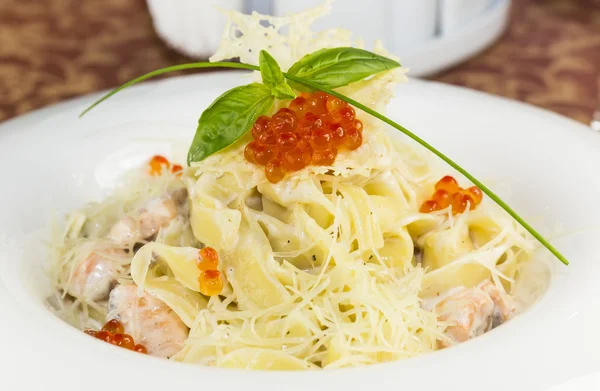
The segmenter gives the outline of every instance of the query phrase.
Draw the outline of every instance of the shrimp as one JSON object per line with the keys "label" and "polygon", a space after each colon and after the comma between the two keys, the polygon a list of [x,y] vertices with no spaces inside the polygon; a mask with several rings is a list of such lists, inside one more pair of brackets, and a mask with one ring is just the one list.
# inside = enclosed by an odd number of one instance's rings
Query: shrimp
{"label": "shrimp", "polygon": [[488,294],[494,303],[493,322],[492,328],[499,326],[514,316],[516,312],[516,307],[512,299],[497,287],[493,282],[487,280],[478,285],[478,287]]}
{"label": "shrimp", "polygon": [[121,245],[131,244],[143,240],[148,240],[157,234],[160,229],[168,226],[180,213],[179,209],[187,198],[187,189],[183,188],[172,192],[165,196],[151,201],[147,204],[145,208],[141,209],[137,218],[130,216],[125,216],[112,227],[108,235],[109,239],[114,243]]}
{"label": "shrimp", "polygon": [[164,303],[149,293],[138,296],[137,285],[119,285],[111,291],[109,299],[107,321],[111,319],[118,319],[123,325],[126,333],[131,335],[135,341],[145,346],[150,354],[158,357],[169,358],[181,350],[188,336],[189,330],[176,313]]}
{"label": "shrimp", "polygon": [[[444,333],[455,342],[464,342],[477,336],[481,335],[511,318],[515,312],[515,308],[509,297],[502,292],[491,281],[487,280],[472,288],[461,287],[452,289],[446,293],[445,297],[436,304],[434,308],[439,320],[449,323]],[[441,342],[443,348],[449,345],[445,342]]]}
{"label": "shrimp", "polygon": [[121,250],[111,250],[111,252],[104,253],[96,252],[92,252],[82,261],[77,265],[72,274],[68,290],[68,293],[76,297],[92,301],[98,301],[108,298],[110,290],[116,283],[118,272],[111,256],[121,256],[127,254]]}
{"label": "shrimp", "polygon": [[[455,342],[464,342],[472,338],[483,334],[491,329],[492,325],[492,317],[494,309],[494,303],[487,293],[479,288],[467,288],[462,287],[451,290],[448,296],[441,300],[435,307],[435,311],[438,315],[438,319],[448,323],[445,333],[449,338]],[[447,347],[447,343],[442,340],[442,346]]]}

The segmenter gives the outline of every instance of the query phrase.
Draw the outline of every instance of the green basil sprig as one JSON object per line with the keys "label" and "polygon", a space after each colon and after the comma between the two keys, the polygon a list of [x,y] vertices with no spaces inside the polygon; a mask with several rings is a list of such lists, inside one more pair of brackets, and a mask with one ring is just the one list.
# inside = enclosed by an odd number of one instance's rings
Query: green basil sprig
{"label": "green basil sprig", "polygon": [[195,135],[189,150],[187,159],[189,163],[202,160],[214,153],[226,148],[244,135],[260,115],[266,114],[273,106],[274,98],[269,88],[263,84],[253,83],[229,90],[215,100],[201,115]]}
{"label": "green basil sprig", "polygon": [[[322,49],[310,54],[306,55],[297,62],[287,71],[287,75],[298,77],[314,83],[324,88],[338,88],[366,78],[378,73],[396,68],[401,66],[398,62],[365,50],[348,47],[340,47],[328,49]],[[298,91],[311,91],[311,87],[289,80],[290,85]]]}
{"label": "green basil sprig", "polygon": [[[457,163],[415,134],[384,115],[332,89],[343,86],[362,79],[377,73],[400,66],[397,62],[368,52],[370,56],[364,54],[362,50],[349,48],[324,49],[304,57],[290,68],[287,73],[282,72],[283,77],[298,90],[319,90],[337,97],[398,130],[437,156],[472,182],[511,216],[559,260],[567,266],[569,262],[562,254],[505,202],[490,189]],[[261,71],[265,83],[271,84],[271,88],[257,83],[235,88],[220,96],[201,116],[198,128],[188,155],[188,163],[201,160],[233,143],[247,131],[258,116],[269,111],[273,104],[276,92],[272,90],[273,83],[281,79],[270,63],[268,68],[243,63],[223,62],[219,63],[199,62],[172,66],[156,70],[129,81],[106,94],[83,111],[80,117],[104,101],[127,87],[162,74],[188,69],[218,67]],[[238,110],[243,114],[235,115],[229,111]],[[356,65],[352,65],[351,57],[356,59]],[[346,64],[338,67],[335,61]],[[346,74],[341,76],[335,72],[341,72]]]}
{"label": "green basil sprig", "polygon": [[287,83],[279,66],[275,59],[267,52],[265,50],[261,50],[259,57],[259,62],[260,70],[263,82],[266,86],[271,88],[271,92],[275,98],[283,100],[295,99],[296,95],[292,89]]}

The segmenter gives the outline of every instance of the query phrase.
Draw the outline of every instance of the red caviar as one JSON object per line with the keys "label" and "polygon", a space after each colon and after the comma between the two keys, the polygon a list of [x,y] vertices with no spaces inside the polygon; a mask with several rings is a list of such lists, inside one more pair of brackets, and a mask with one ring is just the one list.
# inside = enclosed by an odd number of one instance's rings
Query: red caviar
{"label": "red caviar", "polygon": [[199,278],[200,288],[201,293],[207,296],[215,296],[219,294],[222,290],[223,284],[219,270],[207,270],[202,272]]}
{"label": "red caviar", "polygon": [[305,93],[291,101],[288,108],[282,108],[271,117],[261,115],[255,122],[251,130],[253,140],[248,143],[244,151],[245,158],[248,162],[265,166],[265,175],[270,182],[276,183],[283,179],[288,172],[298,171],[310,165],[333,165],[339,150],[354,150],[361,146],[363,141],[362,131],[363,125],[361,121],[356,119],[356,112],[350,105],[339,99],[322,92],[318,92],[313,94]]}
{"label": "red caviar", "polygon": [[154,155],[148,163],[149,169],[148,173],[152,176],[158,176],[163,174],[163,170],[169,171],[177,176],[181,176],[183,169],[181,165],[177,164],[171,165],[171,163],[168,159],[163,156],[159,155]]}
{"label": "red caviar", "polygon": [[181,176],[181,175],[183,168],[181,165],[177,164],[174,164],[171,169],[171,173],[178,175],[176,176]]}
{"label": "red caviar", "polygon": [[420,213],[428,213],[444,209],[451,206],[454,215],[464,212],[466,209],[473,210],[480,204],[483,198],[483,193],[478,187],[474,186],[467,189],[461,188],[455,178],[451,176],[444,176],[435,184],[435,191],[429,200],[427,200],[420,206]]}
{"label": "red caviar", "polygon": [[144,346],[140,344],[136,344],[133,350],[140,353],[145,354],[147,354],[147,350]]}
{"label": "red caviar", "polygon": [[136,344],[132,336],[124,333],[124,326],[116,319],[111,319],[104,324],[101,330],[95,331],[97,330],[88,329],[84,330],[85,333],[96,338],[108,343],[131,350],[146,354],[147,350],[142,344]]}
{"label": "red caviar", "polygon": [[164,157],[159,155],[154,155],[151,159],[148,164],[149,164],[149,174],[154,176],[161,175],[164,168],[168,170],[170,167],[170,163],[168,159]]}
{"label": "red caviar", "polygon": [[135,345],[133,338],[133,337],[130,336],[131,335],[118,333],[119,334],[114,334],[110,343],[130,350],[134,350],[133,349]]}
{"label": "red caviar", "polygon": [[205,247],[198,252],[196,264],[201,273],[198,279],[200,293],[207,296],[214,296],[221,293],[223,286],[223,282],[219,270],[218,271],[219,257],[217,251],[211,247]]}
{"label": "red caviar", "polygon": [[217,269],[219,261],[218,253],[211,247],[205,247],[198,252],[196,264],[200,271],[213,270]]}
{"label": "red caviar", "polygon": [[122,324],[117,320],[116,319],[112,319],[110,320],[104,324],[101,330],[103,331],[107,331],[113,334],[125,333],[124,332],[124,328]]}

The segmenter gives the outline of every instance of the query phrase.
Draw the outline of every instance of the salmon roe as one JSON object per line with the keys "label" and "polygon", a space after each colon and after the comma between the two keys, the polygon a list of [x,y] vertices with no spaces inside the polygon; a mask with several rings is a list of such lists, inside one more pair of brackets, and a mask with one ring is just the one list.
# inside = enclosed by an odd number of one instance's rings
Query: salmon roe
{"label": "salmon roe", "polygon": [[360,147],[363,141],[363,123],[357,119],[355,110],[344,101],[322,92],[312,94],[304,94],[292,100],[287,108],[282,108],[271,117],[261,115],[255,122],[251,130],[253,140],[246,145],[244,155],[248,162],[264,166],[265,174],[270,182],[277,183],[289,172],[298,171],[310,165],[329,166],[333,164],[340,150],[354,150]]}
{"label": "salmon roe", "polygon": [[207,296],[215,296],[221,293],[223,287],[223,283],[220,272],[218,269],[219,259],[217,251],[211,247],[203,247],[198,253],[196,261],[196,265],[201,272],[198,280],[200,293]]}
{"label": "salmon roe", "polygon": [[148,163],[149,168],[148,173],[152,176],[159,176],[163,174],[163,171],[169,171],[177,176],[181,176],[183,169],[182,165],[176,164],[172,164],[168,159],[163,156],[159,155],[154,155]]}
{"label": "salmon roe", "polygon": [[420,213],[428,213],[444,209],[451,206],[454,215],[464,212],[466,209],[473,210],[480,204],[483,198],[483,193],[478,187],[474,186],[465,189],[461,188],[455,178],[451,176],[444,176],[435,184],[435,190],[430,199],[427,200],[420,206]]}
{"label": "salmon roe", "polygon": [[101,329],[97,331],[96,330],[88,329],[84,330],[85,333],[96,338],[108,343],[131,350],[145,354],[147,354],[147,349],[142,344],[135,344],[133,337],[124,332],[124,326],[116,319],[111,319],[105,323]]}
{"label": "salmon roe", "polygon": [[218,266],[219,259],[216,250],[210,247],[205,247],[198,252],[196,264],[198,268],[201,272],[208,270],[216,270]]}

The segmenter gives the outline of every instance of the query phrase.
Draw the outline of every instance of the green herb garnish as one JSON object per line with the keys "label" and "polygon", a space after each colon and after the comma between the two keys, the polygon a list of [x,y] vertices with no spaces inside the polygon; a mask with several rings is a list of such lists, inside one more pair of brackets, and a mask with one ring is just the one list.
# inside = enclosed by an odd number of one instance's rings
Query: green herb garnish
{"label": "green herb garnish", "polygon": [[125,88],[161,74],[188,69],[218,67],[243,69],[260,71],[263,79],[263,84],[255,83],[231,89],[216,99],[201,115],[196,133],[188,154],[188,163],[199,161],[231,145],[248,131],[258,116],[268,113],[271,109],[275,99],[292,99],[296,96],[290,86],[301,91],[310,91],[319,90],[336,97],[377,118],[395,128],[433,153],[467,178],[502,208],[565,265],[569,264],[568,260],[540,234],[499,197],[480,181],[451,159],[415,134],[387,117],[344,95],[332,90],[364,79],[378,73],[400,67],[398,62],[361,49],[342,47],[341,48],[323,49],[303,57],[286,72],[282,72],[274,58],[264,50],[260,53],[260,67],[242,63],[222,62],[218,63],[204,62],[186,64],[163,68],[143,75],[124,84],[102,97],[83,112],[80,117],[102,102]]}
{"label": "green herb garnish", "polygon": [[188,153],[188,164],[195,161],[200,161],[232,144],[246,133],[260,115],[266,114],[272,107],[275,99],[269,87],[259,83],[254,83],[243,86],[236,87],[226,92],[216,99],[201,115],[196,132]]}
{"label": "green herb garnish", "polygon": [[296,95],[286,81],[284,76],[277,62],[269,53],[264,50],[261,50],[259,57],[260,70],[263,82],[266,86],[271,88],[272,95],[277,99],[286,100],[294,99]]}
{"label": "green herb garnish", "polygon": [[400,67],[398,62],[365,50],[347,47],[339,47],[330,49],[322,49],[307,55],[291,66],[286,75],[293,87],[301,91],[308,91],[315,90],[315,87],[299,82],[295,78],[309,81],[320,86],[318,90],[325,88],[338,88],[364,79],[380,72]]}

